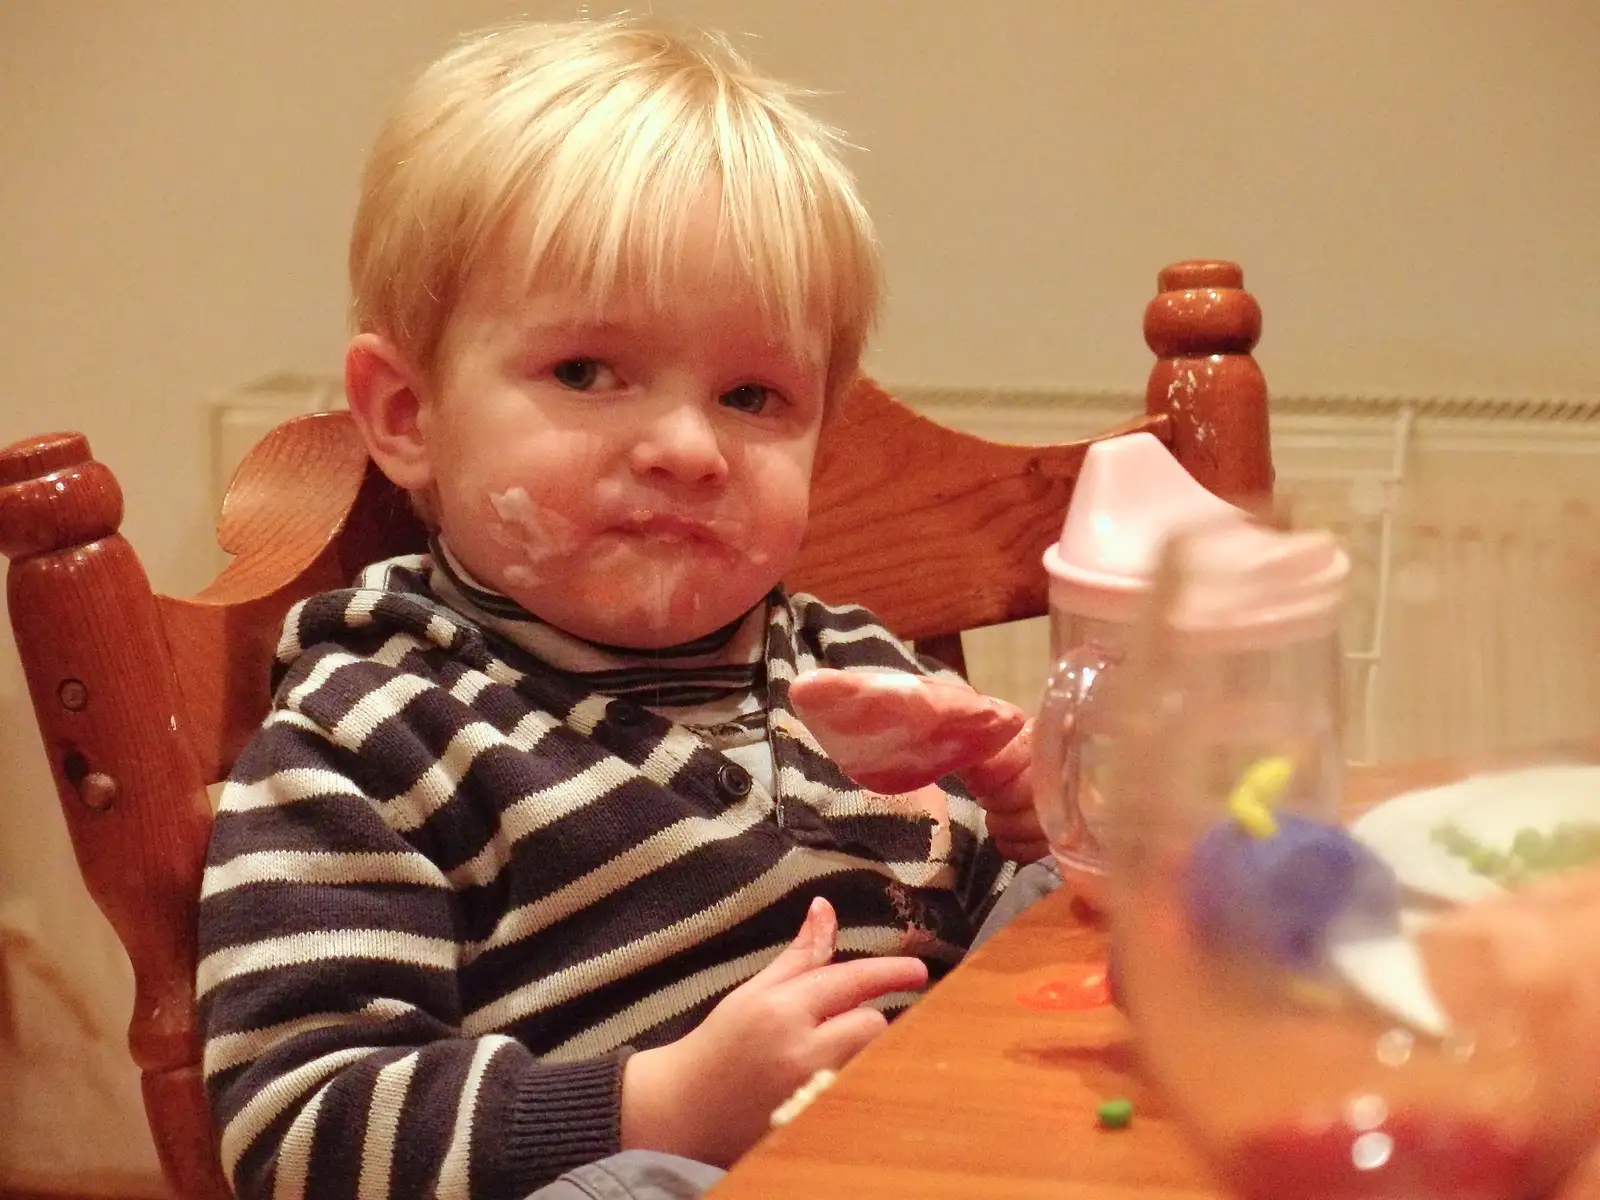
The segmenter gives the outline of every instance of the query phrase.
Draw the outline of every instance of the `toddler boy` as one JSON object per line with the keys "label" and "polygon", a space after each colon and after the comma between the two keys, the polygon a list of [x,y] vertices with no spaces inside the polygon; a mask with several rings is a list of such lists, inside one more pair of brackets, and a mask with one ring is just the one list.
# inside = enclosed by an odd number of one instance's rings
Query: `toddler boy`
{"label": "toddler boy", "polygon": [[645,1175],[690,1195],[758,1138],[772,1109],[819,1069],[838,1067],[964,952],[1012,874],[995,841],[1022,858],[1042,848],[1024,785],[1014,779],[980,805],[954,785],[885,796],[858,787],[823,754],[788,702],[789,684],[812,667],[927,669],[862,609],[832,607],[780,588],[805,532],[811,462],[827,406],[854,377],[880,292],[875,238],[832,134],[724,46],[618,21],[509,27],[462,44],[421,76],[381,134],[367,169],[350,252],[356,331],[345,362],[349,406],[378,467],[413,496],[434,534],[430,553],[368,567],[351,588],[309,599],[290,613],[278,652],[274,707],[225,788],[204,883],[199,977],[207,1082],[226,1170],[240,1196],[526,1196],[577,1167],[620,1180],[646,1150]]}

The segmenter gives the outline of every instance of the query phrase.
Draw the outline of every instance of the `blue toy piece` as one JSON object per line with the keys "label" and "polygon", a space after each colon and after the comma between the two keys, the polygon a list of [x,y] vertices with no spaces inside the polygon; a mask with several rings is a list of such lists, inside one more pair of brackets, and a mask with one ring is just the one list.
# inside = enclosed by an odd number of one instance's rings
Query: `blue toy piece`
{"label": "blue toy piece", "polygon": [[1281,968],[1312,972],[1324,964],[1330,939],[1393,931],[1398,925],[1398,885],[1391,869],[1339,826],[1281,812],[1273,814],[1274,831],[1265,836],[1235,820],[1219,824],[1201,837],[1187,863],[1181,885],[1185,908],[1198,940],[1212,951],[1256,959]]}

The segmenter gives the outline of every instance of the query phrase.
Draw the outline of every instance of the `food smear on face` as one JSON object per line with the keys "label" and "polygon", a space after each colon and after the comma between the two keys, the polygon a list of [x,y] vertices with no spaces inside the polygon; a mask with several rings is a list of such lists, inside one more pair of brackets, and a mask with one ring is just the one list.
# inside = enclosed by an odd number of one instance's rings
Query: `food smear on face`
{"label": "food smear on face", "polygon": [[694,566],[683,552],[681,540],[655,539],[625,535],[604,546],[587,560],[588,594],[593,603],[630,616],[629,620],[653,631],[662,628],[686,611],[693,611],[698,594],[690,584]]}
{"label": "food smear on face", "polygon": [[548,506],[536,504],[524,487],[517,486],[487,497],[496,519],[489,526],[490,535],[503,546],[520,554],[526,564],[514,564],[503,571],[504,579],[514,586],[527,587],[537,586],[540,581],[539,567],[550,559],[574,549],[578,545],[577,527],[572,521]]}
{"label": "food smear on face", "polygon": [[624,496],[617,488],[597,488],[594,503],[611,530],[586,542],[577,523],[553,507],[536,501],[523,486],[515,486],[487,496],[493,515],[487,528],[492,538],[518,558],[499,571],[499,583],[526,592],[552,584],[558,577],[572,579],[574,567],[588,579],[581,587],[590,602],[627,615],[628,620],[652,631],[664,628],[675,620],[700,614],[706,603],[696,557],[729,549],[753,557],[741,544],[745,532],[738,520],[680,518],[669,506],[658,508]]}

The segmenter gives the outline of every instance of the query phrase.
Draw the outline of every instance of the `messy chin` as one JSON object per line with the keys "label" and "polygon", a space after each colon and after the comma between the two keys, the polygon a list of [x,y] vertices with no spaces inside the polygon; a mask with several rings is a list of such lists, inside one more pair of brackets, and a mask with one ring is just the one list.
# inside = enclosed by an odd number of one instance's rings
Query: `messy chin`
{"label": "messy chin", "polygon": [[737,620],[759,604],[779,581],[769,567],[717,556],[679,555],[654,561],[634,561],[624,569],[606,563],[574,570],[561,587],[508,588],[515,598],[540,619],[582,639],[624,649],[657,650],[694,641]]}

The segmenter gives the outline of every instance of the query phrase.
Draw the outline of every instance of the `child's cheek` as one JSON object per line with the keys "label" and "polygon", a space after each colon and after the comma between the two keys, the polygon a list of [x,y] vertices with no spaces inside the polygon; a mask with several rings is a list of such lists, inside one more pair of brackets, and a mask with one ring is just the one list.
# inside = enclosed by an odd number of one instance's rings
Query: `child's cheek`
{"label": "child's cheek", "polygon": [[803,493],[788,504],[767,509],[760,527],[751,531],[752,535],[742,548],[744,556],[753,568],[779,576],[787,573],[797,557],[807,529],[808,512]]}
{"label": "child's cheek", "polygon": [[797,555],[808,525],[810,493],[809,461],[793,451],[766,456],[765,460],[748,464],[749,477],[757,482],[758,494],[750,497],[745,505],[755,521],[741,550],[753,567],[774,569],[780,575],[788,570]]}

